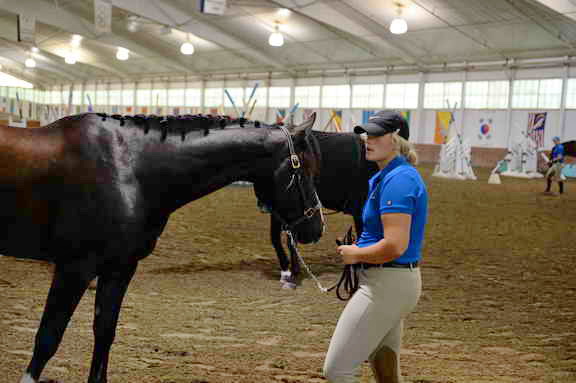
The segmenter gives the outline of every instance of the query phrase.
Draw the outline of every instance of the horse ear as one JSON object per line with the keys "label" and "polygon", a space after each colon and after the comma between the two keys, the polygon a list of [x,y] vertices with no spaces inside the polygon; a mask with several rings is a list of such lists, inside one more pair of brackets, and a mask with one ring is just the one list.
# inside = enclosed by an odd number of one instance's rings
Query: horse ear
{"label": "horse ear", "polygon": [[301,124],[297,126],[295,126],[292,130],[294,134],[309,134],[311,131],[314,125],[316,118],[316,112],[313,112],[309,118]]}

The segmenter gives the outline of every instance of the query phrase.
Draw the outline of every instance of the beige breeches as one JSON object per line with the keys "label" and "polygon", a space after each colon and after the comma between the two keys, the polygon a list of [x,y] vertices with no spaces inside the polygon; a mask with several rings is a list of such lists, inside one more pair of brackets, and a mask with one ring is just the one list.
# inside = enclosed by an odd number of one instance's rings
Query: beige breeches
{"label": "beige breeches", "polygon": [[372,268],[360,271],[360,288],[347,304],[340,317],[330,343],[324,366],[324,374],[330,383],[356,383],[361,364],[366,360],[370,361],[378,383],[395,383],[400,381],[400,370],[399,359],[404,318],[415,308],[421,294],[421,276],[419,268]]}
{"label": "beige breeches", "polygon": [[551,177],[552,181],[557,182],[562,181],[561,174],[562,176],[563,163],[554,163],[548,170],[546,173],[546,178],[547,178]]}

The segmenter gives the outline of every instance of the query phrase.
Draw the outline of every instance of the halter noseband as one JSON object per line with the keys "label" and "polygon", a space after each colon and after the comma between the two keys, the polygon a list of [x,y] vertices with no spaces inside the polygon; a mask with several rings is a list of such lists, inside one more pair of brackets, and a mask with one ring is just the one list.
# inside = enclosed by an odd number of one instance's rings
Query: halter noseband
{"label": "halter noseband", "polygon": [[287,188],[288,189],[293,185],[295,180],[298,187],[302,201],[304,202],[304,206],[303,215],[289,224],[278,212],[271,208],[271,213],[282,225],[284,231],[291,231],[298,225],[304,221],[310,219],[318,212],[321,214],[322,226],[324,229],[324,218],[322,214],[322,206],[316,191],[314,191],[314,196],[316,200],[316,204],[313,207],[311,202],[310,205],[303,188],[301,162],[294,148],[294,144],[291,136],[288,130],[283,126],[279,126],[279,127],[286,137],[290,154],[290,161],[293,171],[290,182]]}

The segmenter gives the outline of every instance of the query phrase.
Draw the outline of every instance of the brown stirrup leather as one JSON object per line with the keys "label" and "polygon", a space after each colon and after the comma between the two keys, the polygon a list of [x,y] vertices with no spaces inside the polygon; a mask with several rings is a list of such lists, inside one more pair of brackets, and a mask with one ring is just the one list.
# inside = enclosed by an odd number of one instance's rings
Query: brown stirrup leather
{"label": "brown stirrup leather", "polygon": [[395,352],[387,347],[385,347],[380,350],[372,361],[372,369],[377,383],[401,383],[397,357],[398,358]]}

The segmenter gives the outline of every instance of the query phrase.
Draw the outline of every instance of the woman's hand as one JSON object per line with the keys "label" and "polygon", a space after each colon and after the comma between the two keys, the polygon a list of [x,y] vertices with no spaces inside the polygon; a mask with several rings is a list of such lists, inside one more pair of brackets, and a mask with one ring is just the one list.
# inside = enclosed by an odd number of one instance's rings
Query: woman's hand
{"label": "woman's hand", "polygon": [[337,247],[337,253],[342,256],[342,262],[345,264],[355,264],[359,262],[358,258],[357,258],[359,247],[356,245],[342,245]]}

